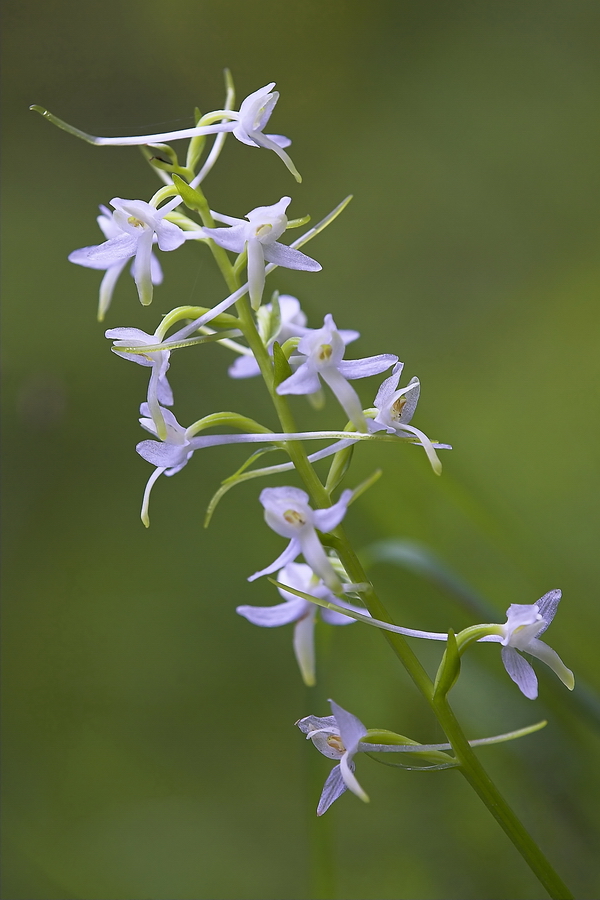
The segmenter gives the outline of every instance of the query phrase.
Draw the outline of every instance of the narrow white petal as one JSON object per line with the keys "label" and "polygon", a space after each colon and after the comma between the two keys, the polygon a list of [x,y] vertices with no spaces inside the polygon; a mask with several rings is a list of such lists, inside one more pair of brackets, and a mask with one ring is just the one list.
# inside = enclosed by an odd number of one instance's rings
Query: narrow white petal
{"label": "narrow white petal", "polygon": [[323,815],[336,800],[346,791],[347,787],[342,775],[339,763],[331,771],[325,783],[319,802],[317,809],[317,816]]}
{"label": "narrow white petal", "polygon": [[316,607],[312,607],[304,616],[297,621],[294,631],[293,645],[295,654],[304,683],[308,686],[315,686],[316,680],[314,634]]}
{"label": "narrow white petal", "polygon": [[566,667],[556,652],[544,642],[533,638],[528,645],[527,650],[531,655],[539,659],[549,666],[566,686],[572,691],[575,683],[573,672]]}
{"label": "narrow white petal", "polygon": [[515,682],[524,695],[529,699],[535,699],[538,694],[538,685],[537,678],[533,669],[529,663],[512,647],[504,646],[502,649],[502,658],[504,666],[511,679]]}

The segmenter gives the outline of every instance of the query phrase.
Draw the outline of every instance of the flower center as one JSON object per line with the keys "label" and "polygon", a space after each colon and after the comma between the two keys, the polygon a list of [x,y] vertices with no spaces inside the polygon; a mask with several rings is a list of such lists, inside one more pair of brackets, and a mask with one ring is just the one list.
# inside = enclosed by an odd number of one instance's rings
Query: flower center
{"label": "flower center", "polygon": [[285,521],[292,525],[303,527],[306,523],[306,519],[301,513],[296,510],[288,509],[283,513],[283,517]]}
{"label": "flower center", "polygon": [[140,220],[134,216],[130,216],[127,220],[128,224],[132,225],[132,226],[137,228],[141,227],[142,228],[144,227],[144,223]]}
{"label": "flower center", "polygon": [[327,738],[327,742],[331,748],[343,754],[347,751],[343,743],[340,735],[331,734]]}
{"label": "flower center", "polygon": [[399,396],[396,400],[391,407],[391,418],[398,421],[401,417],[403,409],[407,402],[405,396]]}
{"label": "flower center", "polygon": [[322,344],[319,349],[318,356],[319,360],[323,362],[327,362],[331,358],[333,351],[333,347],[329,344]]}
{"label": "flower center", "polygon": [[265,223],[255,228],[255,237],[260,239],[268,235],[273,228],[272,224]]}

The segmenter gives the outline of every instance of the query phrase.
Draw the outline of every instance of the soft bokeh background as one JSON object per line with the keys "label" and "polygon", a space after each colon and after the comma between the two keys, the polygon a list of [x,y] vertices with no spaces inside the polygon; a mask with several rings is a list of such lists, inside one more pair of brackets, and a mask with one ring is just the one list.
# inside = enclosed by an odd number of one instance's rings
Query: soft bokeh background
{"label": "soft bokeh background", "polygon": [[[529,603],[559,585],[565,598],[548,638],[579,678],[574,696],[541,672],[541,700],[528,703],[504,675],[494,647],[473,651],[453,701],[472,737],[512,729],[547,716],[548,729],[515,745],[481,751],[480,755],[579,898],[596,898],[598,678],[598,302],[598,42],[600,10],[596,2],[349,0],[245,3],[235,0],[6,1],[4,45],[4,156],[5,802],[4,897],[14,900],[172,900],[303,898],[315,896],[313,847],[332,847],[336,898],[539,898],[542,891],[486,811],[456,773],[413,774],[359,759],[360,778],[373,799],[368,808],[347,794],[321,821],[312,812],[330,764],[303,741],[293,722],[307,713],[326,714],[329,695],[373,726],[390,727],[427,742],[443,736],[377,633],[358,625],[321,636],[320,683],[313,695],[303,688],[292,655],[290,629],[258,630],[234,613],[235,604],[277,602],[274,587],[244,580],[283,549],[281,540],[262,525],[256,481],[228,495],[205,533],[203,511],[216,486],[245,458],[240,448],[199,453],[184,472],[156,486],[149,532],[138,521],[139,503],[149,468],[134,452],[147,373],[112,356],[95,317],[99,274],[67,263],[71,249],[97,242],[96,207],[116,196],[149,198],[158,182],[135,148],[96,149],[69,137],[26,110],[34,102],[99,135],[187,126],[195,104],[206,110],[222,105],[222,68],[231,66],[240,97],[275,79],[282,94],[272,129],[294,137],[293,156],[305,179],[298,187],[275,156],[230,142],[205,189],[214,208],[236,216],[291,193],[293,215],[322,216],[350,191],[356,198],[342,218],[309,247],[324,266],[319,276],[279,270],[271,284],[300,297],[315,327],[330,310],[340,326],[362,330],[354,355],[396,351],[424,386],[415,425],[455,446],[438,480],[417,448],[359,447],[350,485],[382,465],[386,474],[347,516],[357,547],[391,536],[422,542],[495,608],[499,620],[510,602]],[[229,382],[226,351],[213,346],[176,355],[172,370],[180,421],[230,407],[274,424],[257,382]],[[122,277],[106,325],[154,329],[161,313],[180,303],[210,303],[225,296],[203,247],[162,256],[166,277],[150,310],[139,307],[130,277]],[[393,612],[404,624],[442,629],[472,621],[446,591],[405,569],[379,564],[372,572]],[[317,421],[342,423],[332,402]],[[304,426],[314,420],[300,400],[294,405]],[[370,404],[377,385],[361,383],[361,396]],[[431,668],[440,650],[418,648]]]}

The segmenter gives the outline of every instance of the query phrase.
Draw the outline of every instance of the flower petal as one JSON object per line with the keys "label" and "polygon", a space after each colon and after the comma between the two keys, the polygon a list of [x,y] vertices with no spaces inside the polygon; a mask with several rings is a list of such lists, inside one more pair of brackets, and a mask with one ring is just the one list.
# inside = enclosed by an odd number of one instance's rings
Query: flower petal
{"label": "flower petal", "polygon": [[277,627],[295,622],[307,613],[308,602],[298,597],[294,597],[294,600],[269,607],[258,607],[250,605],[243,605],[236,608],[236,612],[244,617],[253,624],[263,627]]}
{"label": "flower petal", "polygon": [[347,753],[352,757],[357,750],[361,738],[368,732],[363,723],[355,716],[341,707],[334,701],[330,699],[329,702],[339,728],[341,737]]}
{"label": "flower petal", "polygon": [[527,650],[531,655],[539,659],[549,666],[566,686],[572,691],[575,683],[573,672],[566,667],[556,652],[544,642],[536,639],[532,639],[529,644]]}
{"label": "flower petal", "polygon": [[271,564],[264,569],[256,572],[252,575],[246,579],[251,582],[264,575],[270,574],[289,563],[294,561],[300,553],[300,543],[297,538],[292,538],[288,546],[278,558]]}
{"label": "flower petal", "polygon": [[331,771],[325,783],[317,808],[317,816],[323,815],[336,800],[348,789],[342,775],[339,763]]}
{"label": "flower petal", "polygon": [[186,240],[184,231],[173,223],[163,219],[156,225],[156,232],[159,249],[163,251],[171,251],[176,249],[182,245]]}
{"label": "flower petal", "polygon": [[561,590],[555,589],[545,594],[537,603],[538,609],[544,620],[543,626],[537,633],[536,637],[540,637],[551,623],[555,615],[562,596]]}
{"label": "flower petal", "polygon": [[507,646],[502,646],[502,660],[505,668],[510,677],[517,685],[523,694],[529,699],[535,699],[538,694],[538,680],[532,667],[514,648]]}
{"label": "flower petal", "polygon": [[294,632],[293,645],[296,658],[304,683],[308,686],[314,686],[316,682],[315,649],[314,642],[314,633],[316,613],[316,607],[309,604],[311,607],[302,618],[298,619]]}
{"label": "flower petal", "polygon": [[319,271],[323,268],[318,262],[300,251],[278,242],[264,245],[264,251],[265,259],[276,265],[295,270],[310,271]]}
{"label": "flower petal", "polygon": [[355,360],[343,360],[338,364],[338,369],[345,378],[352,379],[367,377],[371,375],[380,374],[393,365],[398,362],[398,356],[391,354],[382,354],[374,356]]}

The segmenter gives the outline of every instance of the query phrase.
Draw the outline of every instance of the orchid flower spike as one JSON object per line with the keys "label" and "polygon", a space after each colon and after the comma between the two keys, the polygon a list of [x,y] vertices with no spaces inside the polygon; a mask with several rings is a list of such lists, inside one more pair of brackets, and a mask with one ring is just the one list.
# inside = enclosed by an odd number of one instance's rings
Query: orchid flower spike
{"label": "orchid flower spike", "polygon": [[562,595],[560,590],[553,590],[544,595],[537,603],[530,605],[512,604],[507,611],[507,621],[501,628],[502,634],[489,634],[479,640],[483,642],[500,642],[502,646],[502,660],[507,673],[527,698],[534,699],[538,696],[538,680],[532,667],[518,652],[530,654],[548,665],[571,691],[574,687],[574,675],[564,664],[556,652],[538,638],[550,625],[556,612]]}
{"label": "orchid flower spike", "polygon": [[[71,262],[87,267],[106,270],[101,283],[99,293],[98,321],[102,322],[110,306],[116,283],[130,256],[116,259],[93,259],[88,252],[95,248],[88,247],[73,251],[68,258]],[[122,236],[123,232],[113,217],[113,213],[105,205],[100,205],[101,214],[97,218],[98,225],[108,241]],[[163,276],[161,267],[156,256],[152,251],[150,258],[150,273],[152,285],[162,284]],[[131,268],[132,277],[135,277],[135,263]],[[156,234],[153,239],[156,243]]]}
{"label": "orchid flower spike", "polygon": [[173,394],[166,375],[170,365],[170,350],[163,350],[146,353],[129,353],[123,352],[118,348],[160,344],[160,338],[155,334],[150,335],[136,328],[122,327],[106,330],[105,336],[114,341],[113,350],[117,355],[141,365],[152,368],[148,389],[147,397],[149,413],[155,424],[155,429],[161,440],[166,437],[167,431],[165,423],[163,406],[171,406],[173,402]]}
{"label": "orchid flower spike", "polygon": [[99,146],[113,146],[157,144],[169,141],[227,132],[232,132],[239,141],[248,145],[262,147],[273,150],[280,158],[299,183],[303,180],[284,148],[290,146],[291,142],[288,138],[277,134],[264,134],[264,130],[279,98],[279,93],[272,90],[275,86],[273,82],[252,93],[242,102],[239,111],[229,110],[218,110],[203,117],[203,121],[209,120],[211,124],[195,126],[185,129],[155,134],[119,137],[100,137],[88,134],[63,121],[42,107],[35,105],[30,107],[58,127],[92,144]]}
{"label": "orchid flower spike", "polygon": [[361,738],[367,734],[367,729],[359,719],[330,699],[333,716],[324,717],[308,716],[295,723],[299,728],[321,753],[331,759],[339,760],[339,764],[334,767],[326,780],[317,808],[317,816],[323,815],[336,799],[349,789],[366,803],[370,800],[358,782],[354,774],[353,756],[359,751]]}
{"label": "orchid flower spike", "polygon": [[[302,310],[298,299],[289,295],[280,295],[278,299],[280,318],[280,325],[276,332],[271,336],[266,347],[272,355],[272,346],[275,340],[281,345],[293,337],[301,337],[316,330],[306,327],[307,319],[306,315]],[[260,374],[260,368],[253,354],[239,357],[229,368],[228,372],[231,378],[244,378],[253,377]],[[358,332],[350,330],[340,330],[340,334],[345,345],[355,340],[360,336]],[[273,304],[269,303],[262,306],[260,312],[271,314],[273,310]]]}
{"label": "orchid flower spike", "polygon": [[358,431],[367,432],[368,428],[359,397],[353,387],[348,383],[348,379],[357,379],[381,373],[399,361],[398,357],[391,354],[384,354],[356,360],[344,361],[345,342],[334,321],[332,316],[327,314],[322,329],[312,331],[301,338],[297,348],[299,355],[290,357],[290,363],[299,365],[296,371],[277,387],[277,394],[313,394],[320,390],[320,377],[326,382],[335,394],[342,407]]}
{"label": "orchid flower spike", "polygon": [[313,510],[309,505],[309,498],[306,492],[298,488],[286,486],[277,488],[265,488],[261,493],[259,499],[265,510],[265,521],[277,534],[290,539],[288,546],[280,556],[266,568],[253,574],[247,580],[252,581],[264,575],[271,574],[281,567],[293,562],[301,552],[305,560],[316,576],[320,577],[328,588],[337,594],[342,593],[342,585],[316,533],[316,528],[325,533],[330,532],[338,526],[344,517],[353,492],[349,490],[344,491],[337,503],[328,508]]}
{"label": "orchid flower spike", "polygon": [[[423,432],[409,424],[414,414],[420,394],[420,383],[418,378],[413,377],[407,385],[402,388],[398,389],[398,385],[403,368],[403,362],[397,362],[392,371],[392,375],[383,382],[374,401],[376,415],[367,421],[368,431],[375,432],[384,430],[388,433],[397,435],[401,437],[407,437],[414,433],[419,439],[435,472],[439,474],[441,470],[441,465],[432,442]],[[436,444],[436,448],[451,449],[450,445]]]}
{"label": "orchid flower spike", "polygon": [[230,226],[226,228],[204,228],[203,232],[205,236],[213,239],[219,246],[239,254],[247,250],[248,279],[250,299],[254,310],[260,306],[265,282],[265,260],[276,265],[292,269],[307,271],[320,271],[322,267],[318,262],[300,251],[278,242],[278,238],[283,234],[287,227],[288,221],[285,211],[291,201],[291,197],[283,197],[279,202],[271,206],[255,208],[247,214],[246,220],[225,216],[212,212],[213,218]]}
{"label": "orchid flower spike", "polygon": [[170,201],[159,209],[144,201],[113,198],[110,203],[115,209],[111,219],[109,209],[101,207],[104,215],[97,220],[107,239],[104,243],[75,250],[68,257],[69,261],[87,267],[107,270],[101,288],[99,318],[103,316],[110,302],[115,283],[127,260],[133,257],[132,273],[137,286],[140,302],[144,305],[150,305],[153,295],[153,284],[161,282],[162,274],[153,259],[152,246],[155,241],[162,251],[172,251],[181,246],[186,239],[184,231],[164,218],[179,202],[179,198]]}
{"label": "orchid flower spike", "polygon": [[[280,594],[285,602],[276,606],[260,607],[245,605],[237,607],[236,611],[250,622],[261,627],[276,627],[295,622],[293,642],[294,652],[304,681],[307,686],[312,686],[316,683],[314,631],[318,606],[288,591],[278,588]],[[281,583],[316,597],[329,600],[356,612],[367,612],[336,598],[316,575],[308,565],[300,563],[289,563],[277,574],[277,580]],[[321,620],[331,625],[347,625],[356,620],[330,609],[320,608]]]}

